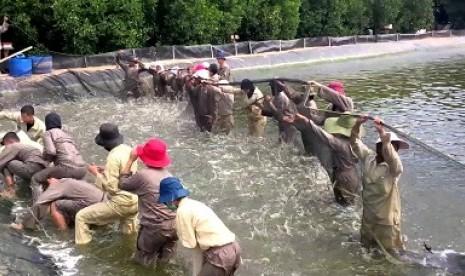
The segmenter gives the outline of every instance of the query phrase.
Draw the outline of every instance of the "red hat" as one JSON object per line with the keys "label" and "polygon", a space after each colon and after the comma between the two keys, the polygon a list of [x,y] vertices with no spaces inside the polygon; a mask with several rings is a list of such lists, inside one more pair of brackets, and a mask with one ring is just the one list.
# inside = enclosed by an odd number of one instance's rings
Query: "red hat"
{"label": "red hat", "polygon": [[153,138],[148,140],[145,144],[136,146],[136,152],[138,156],[142,161],[146,165],[150,167],[160,168],[164,168],[170,165],[171,161],[169,156],[167,152],[167,145],[162,139]]}
{"label": "red hat", "polygon": [[345,95],[344,84],[342,82],[338,81],[331,81],[328,85],[328,87],[336,91],[337,92],[342,95]]}
{"label": "red hat", "polygon": [[194,64],[193,71],[194,73],[200,70],[202,70],[209,69],[205,67],[204,64],[196,64],[195,66]]}

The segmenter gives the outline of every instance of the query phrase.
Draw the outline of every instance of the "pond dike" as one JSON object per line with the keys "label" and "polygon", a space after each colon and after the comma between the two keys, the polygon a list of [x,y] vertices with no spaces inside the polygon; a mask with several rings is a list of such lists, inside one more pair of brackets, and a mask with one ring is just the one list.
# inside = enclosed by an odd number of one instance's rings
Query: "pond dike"
{"label": "pond dike", "polygon": [[[29,103],[37,104],[61,101],[74,101],[84,97],[98,97],[119,96],[123,77],[123,72],[116,66],[109,66],[56,70],[52,74],[42,75],[36,75],[24,78],[14,78],[4,75],[0,76],[0,102],[4,107],[9,108]],[[315,63],[326,63],[354,59],[371,58],[380,56],[393,55],[417,51],[432,51],[433,55],[435,49],[461,47],[465,46],[465,37],[445,37],[441,38],[427,38],[419,40],[400,41],[394,42],[364,43],[327,47],[316,47],[299,49],[295,50],[252,55],[234,56],[228,57],[228,62],[234,70],[247,70],[280,66]],[[157,61],[167,68],[176,66],[184,67],[195,62],[203,61],[214,62],[214,59],[186,59],[182,60],[167,60]],[[142,72],[141,76],[145,83],[144,89],[147,95],[153,95],[153,86],[152,75]],[[143,60],[144,63],[153,63],[153,60]]]}

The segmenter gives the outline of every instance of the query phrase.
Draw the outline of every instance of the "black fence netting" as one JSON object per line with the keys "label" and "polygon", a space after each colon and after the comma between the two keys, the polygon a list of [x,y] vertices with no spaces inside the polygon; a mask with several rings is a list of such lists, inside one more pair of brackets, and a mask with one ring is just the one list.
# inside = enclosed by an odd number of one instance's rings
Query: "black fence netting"
{"label": "black fence netting", "polygon": [[[123,50],[124,54],[134,55],[140,58],[152,60],[200,59],[214,58],[219,51],[225,52],[225,56],[248,55],[272,52],[276,52],[315,47],[335,46],[350,45],[362,43],[369,43],[390,42],[421,39],[435,37],[465,36],[465,30],[447,30],[443,31],[436,31],[417,34],[393,34],[371,35],[346,36],[342,37],[316,37],[287,40],[251,41],[232,43],[221,45],[170,46],[162,46],[134,49]],[[100,54],[81,56],[70,55],[57,53],[53,55],[53,69],[79,68],[108,65],[114,64],[114,58],[118,52],[110,52]],[[258,63],[260,58],[255,59]]]}

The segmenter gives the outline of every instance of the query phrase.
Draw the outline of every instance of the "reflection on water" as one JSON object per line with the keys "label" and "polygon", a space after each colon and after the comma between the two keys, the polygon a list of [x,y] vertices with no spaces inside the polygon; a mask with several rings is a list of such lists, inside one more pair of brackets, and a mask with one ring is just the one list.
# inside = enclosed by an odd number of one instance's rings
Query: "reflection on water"
{"label": "reflection on water", "polygon": [[[112,122],[119,125],[127,143],[134,145],[151,136],[161,137],[168,142],[173,160],[172,172],[180,176],[195,198],[205,202],[212,207],[238,237],[244,252],[240,275],[435,275],[441,271],[411,266],[401,266],[374,259],[364,253],[357,241],[357,233],[360,225],[360,205],[350,209],[341,209],[334,204],[331,190],[325,174],[314,158],[302,156],[297,149],[290,147],[277,147],[277,126],[271,122],[267,128],[268,138],[263,140],[250,139],[245,136],[244,122],[240,120],[238,130],[230,137],[216,137],[198,133],[191,121],[180,117],[184,104],[147,101],[143,103],[124,105],[105,99],[87,99],[80,102],[41,106],[39,112],[41,116],[52,109],[62,114],[64,122],[80,144],[81,151],[88,162],[103,163],[107,152],[94,144],[93,139],[101,122]],[[414,62],[402,57],[351,62],[353,70],[346,63],[303,67],[277,69],[273,71],[258,71],[256,76],[277,75],[305,78],[314,78],[326,80],[337,78],[345,81],[348,90],[361,110],[375,114],[380,114],[389,122],[423,141],[465,161],[463,121],[465,73],[461,70],[465,64],[465,59],[446,59],[431,63]],[[405,171],[401,184],[404,217],[403,228],[409,239],[408,248],[420,251],[425,239],[437,249],[451,248],[465,252],[464,213],[463,209],[465,173],[444,160],[413,144],[412,150],[403,154]],[[115,228],[103,227],[98,229],[93,242],[88,247],[78,248],[72,247],[72,232],[64,235],[49,230],[50,239],[40,232],[27,234],[41,239],[41,251],[55,257],[59,266],[68,274],[78,273],[103,275],[114,273],[121,275],[184,275],[180,259],[155,273],[132,264],[130,259],[134,244],[134,237],[122,237]],[[381,60],[386,69],[377,70]],[[370,135],[367,140],[368,145],[374,139]],[[47,222],[47,229],[53,229]]]}

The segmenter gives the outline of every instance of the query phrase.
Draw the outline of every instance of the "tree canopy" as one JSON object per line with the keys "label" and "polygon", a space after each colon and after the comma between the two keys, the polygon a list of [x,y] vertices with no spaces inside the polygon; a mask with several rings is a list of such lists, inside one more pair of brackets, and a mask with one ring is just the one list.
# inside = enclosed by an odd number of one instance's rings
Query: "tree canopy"
{"label": "tree canopy", "polygon": [[[385,25],[392,24],[395,32],[414,32],[420,29],[431,29],[433,25],[433,6],[439,1],[427,0],[20,0],[2,0],[0,6],[0,13],[9,15],[13,24],[11,31],[14,35],[13,40],[17,46],[32,45],[48,50],[79,54],[86,54],[109,51],[124,48],[131,48],[158,45],[171,45],[214,44],[229,43],[231,34],[238,34],[241,40],[257,40],[290,39],[298,37],[354,35],[367,33],[367,29],[372,29],[376,33],[382,31]],[[465,4],[458,0],[443,0],[451,19],[459,27],[465,27]]]}

